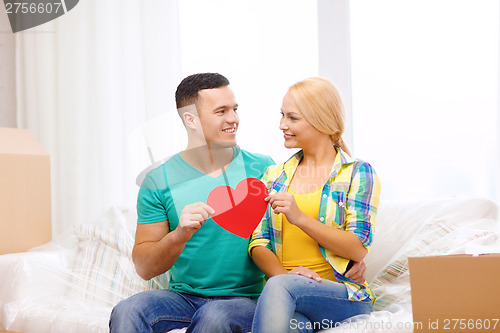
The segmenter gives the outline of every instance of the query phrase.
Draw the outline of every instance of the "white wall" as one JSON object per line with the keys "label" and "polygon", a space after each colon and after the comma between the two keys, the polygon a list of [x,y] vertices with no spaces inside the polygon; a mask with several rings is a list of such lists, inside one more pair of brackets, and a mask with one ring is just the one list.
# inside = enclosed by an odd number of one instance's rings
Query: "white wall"
{"label": "white wall", "polygon": [[[496,135],[496,148],[497,146],[496,153],[496,173],[495,171],[496,179],[496,202],[500,207],[500,50],[497,65],[497,104],[496,127],[497,128]],[[500,23],[498,26],[499,32],[498,37],[498,44],[500,49]],[[497,11],[497,13],[500,18],[500,5]]]}

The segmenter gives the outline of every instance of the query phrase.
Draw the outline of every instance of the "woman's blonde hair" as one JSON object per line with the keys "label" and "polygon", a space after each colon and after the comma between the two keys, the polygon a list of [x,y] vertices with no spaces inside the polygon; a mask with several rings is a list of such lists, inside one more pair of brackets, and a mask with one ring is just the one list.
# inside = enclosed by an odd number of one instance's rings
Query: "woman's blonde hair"
{"label": "woman's blonde hair", "polygon": [[329,135],[334,145],[338,146],[349,155],[351,155],[350,150],[343,140],[342,136],[345,126],[345,115],[344,106],[339,92],[335,85],[330,80],[319,77],[312,77],[296,83],[289,88],[288,93],[295,103],[296,106],[306,120],[315,128],[322,133]]}

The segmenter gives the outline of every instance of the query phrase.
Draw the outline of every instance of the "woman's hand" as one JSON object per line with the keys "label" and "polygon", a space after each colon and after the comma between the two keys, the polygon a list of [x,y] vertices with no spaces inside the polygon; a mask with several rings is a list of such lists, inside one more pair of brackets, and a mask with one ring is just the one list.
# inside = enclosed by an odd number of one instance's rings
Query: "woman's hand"
{"label": "woman's hand", "polygon": [[277,192],[266,197],[265,200],[269,202],[275,214],[283,213],[291,224],[299,226],[299,223],[304,213],[299,209],[292,193],[282,192]]}
{"label": "woman's hand", "polygon": [[314,280],[318,282],[322,281],[321,280],[320,276],[315,272],[312,270],[308,268],[302,267],[304,266],[301,266],[294,268],[288,272],[288,274],[292,274],[304,276]]}

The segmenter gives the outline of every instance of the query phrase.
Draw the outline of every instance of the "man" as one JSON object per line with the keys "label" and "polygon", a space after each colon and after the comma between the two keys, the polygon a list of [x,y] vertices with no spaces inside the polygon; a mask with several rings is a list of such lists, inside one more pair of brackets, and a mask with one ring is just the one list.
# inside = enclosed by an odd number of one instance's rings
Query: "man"
{"label": "man", "polygon": [[215,211],[206,204],[209,193],[218,186],[225,185],[234,189],[239,182],[246,178],[260,178],[268,166],[275,163],[269,156],[250,153],[236,146],[236,135],[239,123],[238,104],[226,78],[216,72],[190,75],[180,83],[176,92],[176,104],[188,135],[188,144],[185,150],[175,155],[159,167],[150,171],[142,183],[137,202],[138,221],[135,243],[132,256],[138,275],[147,280],[169,271],[169,289],[146,291],[133,296],[119,303],[113,310],[110,321],[110,332],[166,332],[172,329],[187,327],[187,332],[250,332],[257,299],[263,287],[263,275],[247,254],[248,240],[223,229],[210,217]]}

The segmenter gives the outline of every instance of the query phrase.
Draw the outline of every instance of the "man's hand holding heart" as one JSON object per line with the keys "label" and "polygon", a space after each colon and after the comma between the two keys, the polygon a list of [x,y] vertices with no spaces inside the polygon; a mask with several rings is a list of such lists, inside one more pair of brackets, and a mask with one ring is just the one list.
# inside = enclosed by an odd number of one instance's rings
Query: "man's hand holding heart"
{"label": "man's hand holding heart", "polygon": [[186,243],[198,229],[199,230],[205,221],[216,211],[205,203],[197,202],[192,204],[186,205],[182,210],[177,229],[181,238]]}

